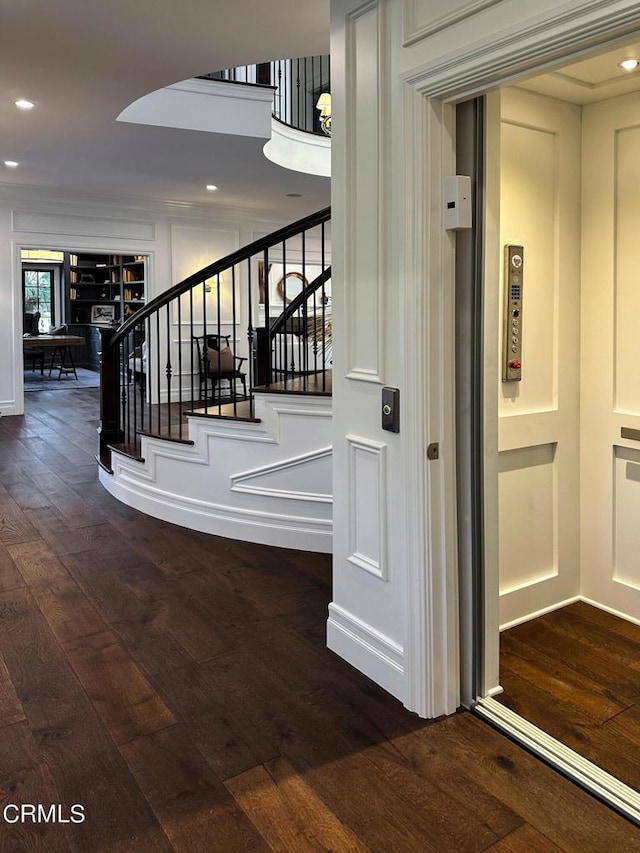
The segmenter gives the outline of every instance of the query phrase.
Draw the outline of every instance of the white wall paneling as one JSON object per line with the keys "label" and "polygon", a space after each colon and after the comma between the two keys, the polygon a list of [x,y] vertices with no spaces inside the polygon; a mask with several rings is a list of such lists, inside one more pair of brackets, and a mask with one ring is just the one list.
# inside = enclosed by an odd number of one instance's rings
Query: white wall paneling
{"label": "white wall paneling", "polygon": [[[614,447],[613,527],[613,580],[636,591],[640,591],[640,565],[638,559],[640,551],[640,527],[637,522],[640,517],[640,449]],[[640,617],[640,613],[636,613],[635,618]]]}
{"label": "white wall paneling", "polygon": [[384,18],[382,9],[377,2],[370,2],[352,12],[347,18],[346,52],[346,98],[349,105],[350,117],[347,129],[349,166],[347,213],[350,238],[347,249],[346,321],[349,375],[352,379],[381,382],[384,331],[385,289],[390,284],[382,278],[383,261],[380,234],[385,222],[383,191],[383,168],[381,164],[381,112],[384,108],[382,76],[384,72]]}
{"label": "white wall paneling", "polygon": [[637,296],[638,243],[637,226],[640,210],[636,197],[640,171],[636,148],[640,140],[640,94],[634,93],[583,107],[583,170],[582,181],[583,249],[582,325],[583,331],[581,400],[582,420],[581,511],[582,595],[603,607],[636,620],[640,619],[640,576],[636,567],[638,551],[637,523],[640,447],[634,440],[621,438],[621,428],[640,429],[639,380],[632,366],[637,360],[638,341],[637,318],[640,305]]}
{"label": "white wall paneling", "polygon": [[[389,64],[390,34],[387,24],[387,3],[350,1],[332,5],[332,294],[334,327],[333,376],[334,426],[333,432],[334,538],[334,579],[332,608],[327,631],[328,646],[406,702],[407,696],[404,667],[387,664],[389,657],[375,639],[384,638],[383,648],[404,649],[406,636],[406,573],[414,555],[404,533],[393,540],[385,531],[407,525],[408,491],[402,442],[411,429],[401,401],[401,434],[395,435],[381,430],[380,392],[383,381],[400,389],[402,402],[408,390],[404,340],[398,332],[398,318],[404,309],[406,283],[390,253],[389,235],[398,229],[392,205],[399,184],[390,177],[387,162],[392,129],[388,111],[393,109],[390,88],[393,75]],[[361,513],[372,512],[379,520],[379,528],[369,524]],[[414,350],[411,357],[422,365],[421,356]],[[358,500],[358,510],[353,509],[352,500]],[[374,492],[365,494],[370,483]]]}
{"label": "white wall paneling", "polygon": [[557,576],[558,572],[557,487],[557,471],[555,463],[555,445],[548,444],[502,452],[499,458],[500,566],[500,593],[505,594]]}
{"label": "white wall paneling", "polygon": [[[192,274],[235,251],[239,246],[240,235],[238,230],[231,230],[171,225],[172,279],[174,284],[179,283]],[[233,284],[230,270],[212,279],[203,286],[198,286],[194,291],[192,304],[188,293],[181,296],[181,323],[188,324],[193,303],[193,321],[198,324],[202,323],[206,305],[207,324],[213,326],[217,324],[218,316],[218,303],[220,307],[220,322],[228,325],[233,322],[232,305]],[[240,281],[236,281],[236,322],[242,322],[242,302],[244,295],[240,286]],[[173,322],[178,323],[177,309],[174,305]]]}
{"label": "white wall paneling", "polygon": [[[616,129],[614,139],[614,167],[615,243],[614,292],[615,308],[615,362],[614,366],[615,396],[615,407],[618,411],[640,416],[640,372],[637,359],[630,355],[636,351],[638,335],[638,318],[640,314],[640,289],[638,285],[638,271],[640,267],[640,241],[638,237],[638,224],[640,220],[640,195],[637,190],[640,173],[638,166],[638,152],[640,148],[640,128],[633,125]],[[637,104],[639,96],[635,95],[630,98]]]}
{"label": "white wall paneling", "polygon": [[331,446],[267,465],[261,465],[253,469],[232,475],[231,480],[231,490],[269,497],[279,496],[302,501],[332,503],[332,488],[329,462],[332,454]]}
{"label": "white wall paneling", "polygon": [[[560,201],[558,135],[551,129],[519,124],[502,118],[500,219],[502,224],[501,244],[524,244],[526,272],[523,313],[522,382],[502,383],[500,374],[496,377],[500,388],[500,414],[504,416],[514,413],[533,412],[554,409],[557,405],[557,385],[555,379],[557,368],[558,302],[558,264],[560,248],[557,244],[558,230],[558,205]],[[509,98],[512,93],[504,92],[505,110],[509,108]],[[502,351],[502,336],[498,335],[497,344]]]}
{"label": "white wall paneling", "polygon": [[[580,214],[580,165],[575,153],[580,151],[580,108],[514,88],[502,90],[502,130],[500,146],[500,244],[494,250],[501,260],[507,243],[524,246],[523,304],[520,325],[522,340],[522,381],[502,383],[501,372],[494,378],[499,388],[499,528],[500,622],[509,624],[551,608],[579,593],[579,490]],[[500,331],[502,327],[503,304],[500,298]],[[502,354],[502,334],[496,342]]]}
{"label": "white wall paneling", "polygon": [[79,216],[68,214],[52,214],[15,210],[13,214],[12,221],[13,231],[27,234],[50,235],[65,237],[92,237],[143,241],[155,240],[155,226],[153,222],[139,221],[127,219],[108,219],[89,215]]}
{"label": "white wall paneling", "polygon": [[387,580],[387,571],[385,497],[387,492],[386,483],[386,444],[352,436],[347,436],[349,451],[349,551],[348,562],[384,580]]}

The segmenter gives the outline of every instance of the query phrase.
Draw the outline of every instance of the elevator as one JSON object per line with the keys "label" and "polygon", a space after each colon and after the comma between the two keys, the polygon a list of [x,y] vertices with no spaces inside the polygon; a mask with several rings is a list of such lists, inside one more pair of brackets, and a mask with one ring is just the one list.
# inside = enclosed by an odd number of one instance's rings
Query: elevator
{"label": "elevator", "polygon": [[[609,773],[637,740],[635,696],[640,690],[640,598],[640,337],[636,320],[640,315],[640,77],[621,69],[619,63],[640,50],[635,42],[486,95],[486,171],[484,216],[485,294],[483,419],[485,580],[483,695],[492,696],[543,727],[553,708],[567,708],[567,719],[555,717],[553,734],[590,759],[599,755],[586,733],[587,722],[610,740]],[[597,642],[604,643],[611,662],[601,684],[595,684],[596,661],[607,660]],[[640,774],[630,765],[624,782],[639,789]]]}

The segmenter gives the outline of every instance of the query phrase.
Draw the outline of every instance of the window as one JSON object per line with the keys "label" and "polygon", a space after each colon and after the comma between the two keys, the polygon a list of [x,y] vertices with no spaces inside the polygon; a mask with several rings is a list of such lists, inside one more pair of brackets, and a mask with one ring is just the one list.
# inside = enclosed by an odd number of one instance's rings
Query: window
{"label": "window", "polygon": [[39,332],[48,332],[51,325],[54,325],[54,270],[50,268],[23,268],[23,300],[25,313],[40,313]]}

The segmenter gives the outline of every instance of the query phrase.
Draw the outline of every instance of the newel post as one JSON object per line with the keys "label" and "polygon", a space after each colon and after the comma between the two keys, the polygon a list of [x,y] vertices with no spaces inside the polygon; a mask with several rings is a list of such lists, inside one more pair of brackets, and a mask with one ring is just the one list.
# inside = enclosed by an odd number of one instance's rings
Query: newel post
{"label": "newel post", "polygon": [[108,445],[122,442],[124,437],[120,421],[120,403],[119,366],[120,346],[110,346],[113,337],[118,329],[108,327],[100,329],[101,343],[100,382],[100,424],[98,428],[99,442],[99,459],[107,452]]}

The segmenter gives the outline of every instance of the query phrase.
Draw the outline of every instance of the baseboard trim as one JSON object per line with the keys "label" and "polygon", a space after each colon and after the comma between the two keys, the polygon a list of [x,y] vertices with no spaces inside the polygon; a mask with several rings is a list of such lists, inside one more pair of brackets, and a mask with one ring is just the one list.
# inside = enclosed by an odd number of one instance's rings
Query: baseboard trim
{"label": "baseboard trim", "polygon": [[499,630],[501,632],[537,618],[582,600],[580,596],[574,596],[521,617],[519,617],[508,622],[500,625]]}
{"label": "baseboard trim", "polygon": [[133,480],[120,472],[120,476],[113,476],[99,469],[99,481],[113,496],[125,504],[154,517],[194,530],[218,536],[262,544],[323,553],[332,553],[332,524],[331,519],[288,516],[276,513],[242,509],[237,507],[211,504],[179,495],[169,494],[139,480]]}
{"label": "baseboard trim", "polygon": [[633,617],[628,614],[593,600],[584,596],[580,596],[579,600],[589,605],[606,612],[619,618],[636,625],[640,625],[640,619]]}
{"label": "baseboard trim", "polygon": [[14,400],[8,400],[4,401],[0,401],[0,417],[5,416],[14,416],[18,413],[16,404]]}
{"label": "baseboard trim", "polygon": [[640,794],[557,740],[524,719],[492,698],[481,698],[473,706],[472,711],[522,746],[635,823],[640,825]]}
{"label": "baseboard trim", "polygon": [[329,607],[329,617],[327,623],[327,647],[333,651],[397,698],[404,701],[406,691],[403,647],[337,604],[331,603]]}

